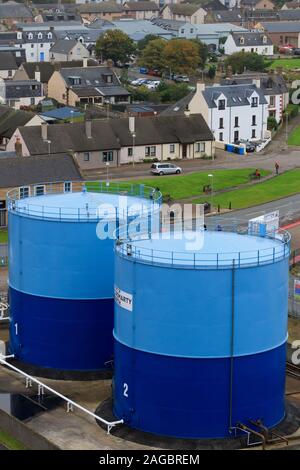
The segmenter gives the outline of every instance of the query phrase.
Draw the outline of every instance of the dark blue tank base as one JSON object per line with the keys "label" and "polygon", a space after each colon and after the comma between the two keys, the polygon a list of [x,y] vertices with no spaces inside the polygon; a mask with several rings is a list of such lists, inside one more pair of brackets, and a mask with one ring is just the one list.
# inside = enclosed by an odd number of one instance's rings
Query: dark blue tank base
{"label": "dark blue tank base", "polygon": [[[211,438],[189,439],[161,436],[141,431],[131,428],[123,424],[114,427],[111,431],[112,435],[126,441],[133,442],[142,445],[161,449],[174,450],[227,450],[242,449],[247,447],[247,439],[245,435],[241,435],[236,437],[234,435],[230,438]],[[271,429],[282,435],[291,435],[300,429],[300,405],[295,401],[286,400],[286,410],[285,419],[281,421],[279,425]],[[114,421],[118,418],[113,414],[112,407],[112,399],[110,398],[102,402],[96,409],[95,414],[108,421]],[[97,424],[106,431],[106,425],[97,420]]]}
{"label": "dark blue tank base", "polygon": [[[249,420],[261,420],[266,427],[275,427],[284,417],[285,368],[286,350],[285,344],[273,350],[255,355],[236,357],[233,361],[233,373],[232,394],[230,385],[231,367],[230,358],[203,359],[192,359],[158,355],[135,350],[115,341],[115,365],[113,391],[113,412],[118,419],[124,419],[126,425],[139,430],[159,435],[181,438],[222,438],[230,437],[230,425],[234,427],[239,423],[250,424]],[[229,412],[232,401],[232,413]]]}
{"label": "dark blue tank base", "polygon": [[111,379],[113,374],[113,370],[108,367],[106,370],[64,370],[40,367],[23,362],[17,359],[10,359],[9,362],[16,367],[20,369],[30,375],[42,378],[57,380],[87,381]]}
{"label": "dark blue tank base", "polygon": [[48,298],[25,294],[10,288],[9,292],[10,310],[10,352],[15,355],[16,359],[32,366],[48,369],[55,369],[63,371],[101,371],[109,369],[113,354],[113,340],[112,336],[113,322],[113,299],[79,300]]}

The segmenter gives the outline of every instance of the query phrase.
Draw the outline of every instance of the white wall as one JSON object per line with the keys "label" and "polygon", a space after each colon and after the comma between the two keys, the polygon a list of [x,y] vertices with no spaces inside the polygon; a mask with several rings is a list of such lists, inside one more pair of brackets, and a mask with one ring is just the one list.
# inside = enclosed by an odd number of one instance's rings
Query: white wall
{"label": "white wall", "polygon": [[229,35],[224,45],[224,52],[226,55],[230,55],[234,53],[243,51],[246,52],[255,52],[261,55],[273,55],[274,51],[274,49],[273,45],[269,45],[249,46],[242,45],[237,46],[231,35]]}

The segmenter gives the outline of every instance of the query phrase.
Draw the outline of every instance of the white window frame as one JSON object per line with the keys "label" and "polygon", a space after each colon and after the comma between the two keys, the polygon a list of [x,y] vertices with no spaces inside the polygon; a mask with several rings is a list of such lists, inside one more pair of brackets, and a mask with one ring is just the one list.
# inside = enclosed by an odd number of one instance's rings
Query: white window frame
{"label": "white window frame", "polygon": [[[64,184],[64,193],[68,193],[72,192],[72,182],[70,181],[65,181]],[[70,185],[68,186],[69,188],[70,189],[65,189],[67,188],[67,185]]]}
{"label": "white window frame", "polygon": [[[44,185],[35,185],[34,188],[34,195],[36,196],[40,196],[45,195],[46,191],[46,186]],[[43,188],[43,193],[41,194],[37,194],[37,193],[39,189],[39,188]]]}
{"label": "white window frame", "polygon": [[176,153],[175,152],[175,144],[170,144],[169,149],[170,154]]}
{"label": "white window frame", "polygon": [[[23,186],[19,188],[19,199],[23,199],[29,197],[30,197],[30,186]],[[25,194],[21,195],[21,192],[25,191],[23,190],[28,190],[28,194],[24,196],[24,195]]]}

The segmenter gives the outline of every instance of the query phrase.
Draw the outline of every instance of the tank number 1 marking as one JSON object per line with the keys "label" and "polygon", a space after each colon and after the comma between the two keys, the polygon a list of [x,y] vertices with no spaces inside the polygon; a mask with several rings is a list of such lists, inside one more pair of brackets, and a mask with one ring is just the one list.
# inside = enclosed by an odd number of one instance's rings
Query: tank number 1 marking
{"label": "tank number 1 marking", "polygon": [[124,383],[123,386],[124,389],[123,394],[124,397],[128,398],[128,384],[126,383]]}

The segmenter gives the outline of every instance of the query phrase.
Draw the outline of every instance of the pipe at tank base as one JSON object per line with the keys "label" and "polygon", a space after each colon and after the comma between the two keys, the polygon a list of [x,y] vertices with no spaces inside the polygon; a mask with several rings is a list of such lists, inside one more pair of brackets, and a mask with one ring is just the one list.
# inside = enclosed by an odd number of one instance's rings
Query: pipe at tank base
{"label": "pipe at tank base", "polygon": [[110,434],[111,429],[115,426],[119,424],[123,424],[125,420],[114,421],[110,422],[104,419],[92,412],[65,396],[50,387],[34,377],[33,377],[6,361],[5,359],[14,358],[14,355],[6,356],[0,354],[0,364],[4,365],[28,379],[32,382],[36,383],[39,387],[39,394],[43,394],[43,389],[47,390],[55,395],[59,397],[67,403],[67,410],[70,411],[73,407],[78,409],[82,411],[97,420],[101,422],[107,426],[107,434]]}

